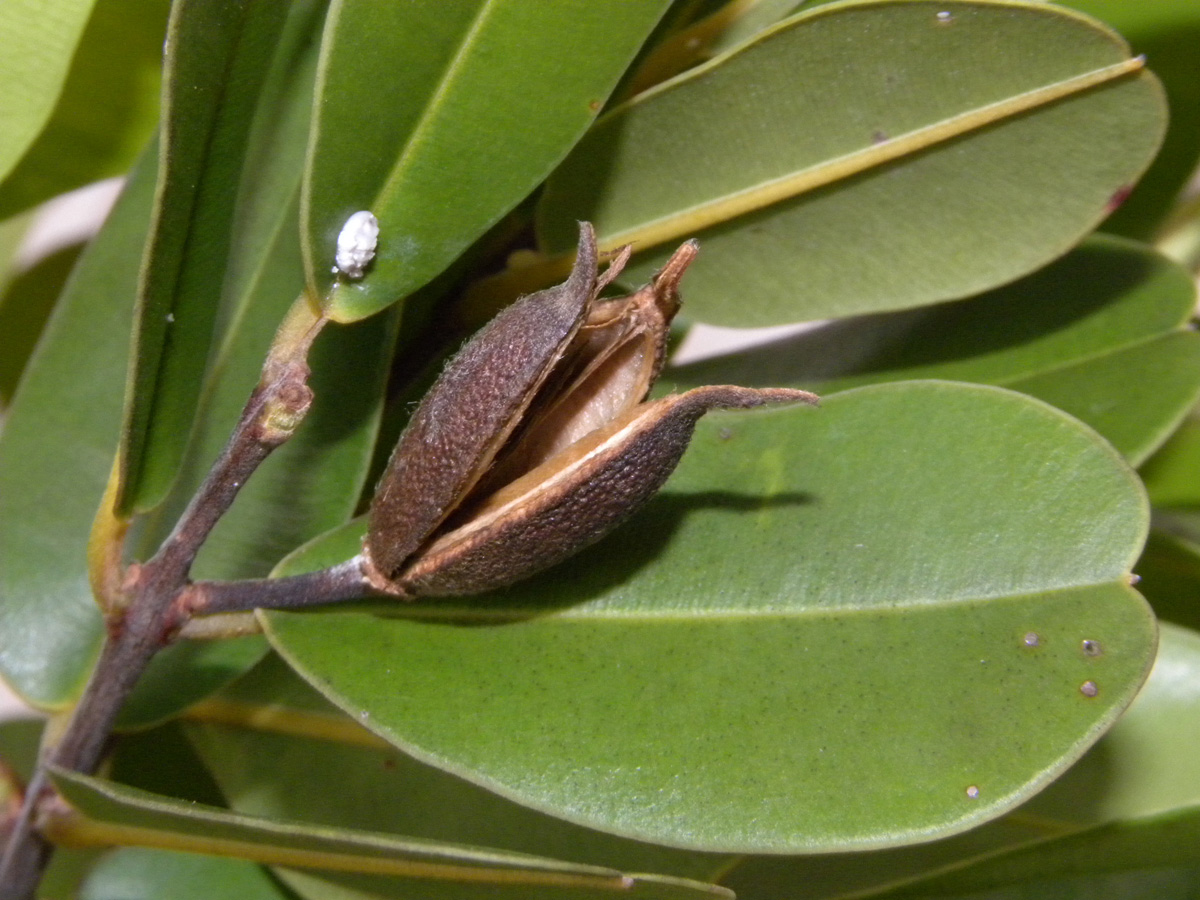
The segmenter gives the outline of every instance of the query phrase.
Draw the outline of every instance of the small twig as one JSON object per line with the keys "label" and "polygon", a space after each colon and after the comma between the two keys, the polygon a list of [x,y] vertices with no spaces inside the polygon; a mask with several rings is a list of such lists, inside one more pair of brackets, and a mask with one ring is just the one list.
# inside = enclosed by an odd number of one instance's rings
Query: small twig
{"label": "small twig", "polygon": [[351,601],[378,595],[363,575],[361,555],[345,562],[322,570],[287,577],[236,581],[202,581],[191,584],[179,597],[177,602],[187,607],[188,616],[194,616],[247,611],[257,608],[284,609]]}
{"label": "small twig", "polygon": [[312,403],[306,359],[309,346],[325,322],[303,296],[285,319],[265,363],[259,385],[254,389],[226,446],[170,534],[151,561],[130,566],[118,588],[107,584],[102,599],[106,615],[106,637],[98,660],[81,697],[57,739],[46,744],[0,864],[0,900],[25,900],[33,895],[51,847],[35,829],[35,814],[50,790],[45,773],[48,765],[90,774],[97,767],[120,708],[156,653],[174,641],[192,613],[191,604],[178,601],[193,587],[188,581],[189,571],[201,546],[221,516],[228,510],[243,485],[264,459],[291,436]]}

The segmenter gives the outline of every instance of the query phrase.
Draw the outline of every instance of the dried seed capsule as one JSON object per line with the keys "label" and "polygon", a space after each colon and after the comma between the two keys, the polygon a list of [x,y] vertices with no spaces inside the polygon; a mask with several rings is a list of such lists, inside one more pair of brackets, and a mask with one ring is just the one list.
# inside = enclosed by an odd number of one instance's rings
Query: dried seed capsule
{"label": "dried seed capsule", "polygon": [[629,250],[620,253],[603,277],[597,278],[595,241],[590,226],[582,225],[577,262],[566,284],[523,299],[498,316],[455,358],[413,416],[376,491],[364,553],[364,572],[375,589],[401,596],[471,594],[510,584],[562,560],[602,537],[655,494],[678,464],[699,418],[712,408],[744,408],[776,402],[816,402],[815,396],[800,390],[711,386],[647,403],[645,399],[662,366],[670,321],[679,308],[678,283],[698,249],[692,241],[682,246],[649,285],[621,299],[598,299],[599,292],[623,266]]}
{"label": "dried seed capsule", "polygon": [[581,225],[577,262],[566,283],[527,297],[500,313],[454,358],[422,402],[398,442],[372,502],[366,552],[370,564],[387,578],[397,573],[406,560],[463,499],[487,469],[520,420],[532,398],[583,321],[596,284],[596,245],[591,225]]}
{"label": "dried seed capsule", "polygon": [[439,537],[396,578],[397,585],[406,595],[425,596],[472,594],[508,585],[558,563],[600,539],[653,497],[678,465],[701,415],[715,408],[748,408],[774,402],[813,402],[811,393],[786,389],[755,389],[731,386],[707,386],[640,406],[625,419],[586,438],[516,481],[473,511],[464,525]]}

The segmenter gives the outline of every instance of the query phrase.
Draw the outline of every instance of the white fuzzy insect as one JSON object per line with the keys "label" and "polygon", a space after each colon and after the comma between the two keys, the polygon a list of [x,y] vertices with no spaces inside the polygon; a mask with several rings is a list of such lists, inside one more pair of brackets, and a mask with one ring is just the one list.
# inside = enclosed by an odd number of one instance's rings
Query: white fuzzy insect
{"label": "white fuzzy insect", "polygon": [[358,279],[362,277],[366,267],[375,256],[379,231],[378,221],[370,211],[363,210],[354,213],[347,220],[338,236],[335,264],[332,270],[334,274],[340,273],[350,279]]}

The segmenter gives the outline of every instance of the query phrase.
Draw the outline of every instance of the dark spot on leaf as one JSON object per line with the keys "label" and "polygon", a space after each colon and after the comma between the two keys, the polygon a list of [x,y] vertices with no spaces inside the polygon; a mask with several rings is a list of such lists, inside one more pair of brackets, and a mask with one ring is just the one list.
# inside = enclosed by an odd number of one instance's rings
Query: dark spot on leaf
{"label": "dark spot on leaf", "polygon": [[877,130],[873,132],[872,138],[872,142],[877,145],[887,142],[889,138],[887,134],[881,130]]}
{"label": "dark spot on leaf", "polygon": [[1122,205],[1128,198],[1133,190],[1132,185],[1125,185],[1120,188],[1111,195],[1106,206],[1106,213],[1112,213]]}
{"label": "dark spot on leaf", "polygon": [[1099,657],[1103,652],[1101,645],[1097,641],[1086,639],[1081,642],[1081,649],[1085,656],[1092,657]]}

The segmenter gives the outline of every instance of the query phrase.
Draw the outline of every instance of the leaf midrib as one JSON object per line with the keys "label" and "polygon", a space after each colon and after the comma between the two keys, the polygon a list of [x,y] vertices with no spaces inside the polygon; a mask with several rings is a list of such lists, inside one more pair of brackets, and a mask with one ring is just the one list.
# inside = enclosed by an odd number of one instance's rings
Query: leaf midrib
{"label": "leaf midrib", "polygon": [[[952,607],[963,607],[1001,601],[1018,602],[1049,594],[1065,593],[1115,586],[1131,587],[1126,574],[1107,579],[1049,584],[1042,589],[916,601],[909,599],[894,603],[858,607],[834,606],[782,609],[711,608],[692,610],[667,610],[559,609],[549,610],[535,606],[487,609],[429,604],[405,607],[403,614],[381,618],[457,625],[474,623],[517,624],[551,621],[577,623],[692,623],[700,621],[722,621],[780,619],[814,619],[865,615],[902,614]],[[350,615],[376,615],[374,611],[345,612]]]}
{"label": "leaf midrib", "polygon": [[716,198],[604,237],[600,249],[610,250],[628,243],[636,244],[639,251],[678,239],[896,161],[965,135],[1142,70],[1146,64],[1142,56],[1129,59],[980,106],[921,127],[879,144],[874,144]]}

